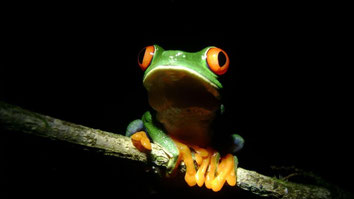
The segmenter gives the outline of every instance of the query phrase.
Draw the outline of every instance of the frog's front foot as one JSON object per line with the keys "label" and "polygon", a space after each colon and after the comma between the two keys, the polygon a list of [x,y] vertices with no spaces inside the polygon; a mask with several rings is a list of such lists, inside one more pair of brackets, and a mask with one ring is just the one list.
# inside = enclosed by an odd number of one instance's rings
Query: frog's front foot
{"label": "frog's front foot", "polygon": [[132,144],[140,151],[143,152],[150,151],[151,149],[151,144],[150,140],[147,135],[144,129],[143,121],[139,119],[132,121],[128,126],[126,132],[126,136],[131,137]]}
{"label": "frog's front foot", "polygon": [[149,152],[151,149],[151,143],[148,137],[144,131],[141,131],[137,132],[132,135],[131,136],[131,140],[133,144],[139,151],[144,152],[148,150]]}
{"label": "frog's front foot", "polygon": [[[185,180],[189,186],[193,186],[197,184],[200,188],[204,184],[209,189],[211,189],[216,192],[220,190],[226,182],[231,186],[236,186],[236,171],[238,162],[237,157],[230,154],[228,154],[220,159],[220,154],[212,149],[211,148],[205,149],[193,145],[189,146],[175,139],[174,140],[180,153],[177,166],[181,160],[185,163],[186,169]],[[197,170],[196,170],[193,158],[193,154],[195,159],[197,166]],[[194,153],[192,153],[191,148],[193,149]]]}

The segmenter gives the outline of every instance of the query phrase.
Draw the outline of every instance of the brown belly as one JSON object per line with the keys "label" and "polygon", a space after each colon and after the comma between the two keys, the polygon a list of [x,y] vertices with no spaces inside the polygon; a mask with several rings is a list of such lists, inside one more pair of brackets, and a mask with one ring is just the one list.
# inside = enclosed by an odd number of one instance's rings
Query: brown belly
{"label": "brown belly", "polygon": [[167,110],[158,113],[157,116],[158,121],[164,125],[165,129],[170,136],[178,139],[188,144],[199,145],[197,146],[205,147],[209,145],[212,132],[211,131],[210,125],[214,117],[214,113],[209,110],[204,109],[196,107],[191,107],[184,109],[170,108]]}

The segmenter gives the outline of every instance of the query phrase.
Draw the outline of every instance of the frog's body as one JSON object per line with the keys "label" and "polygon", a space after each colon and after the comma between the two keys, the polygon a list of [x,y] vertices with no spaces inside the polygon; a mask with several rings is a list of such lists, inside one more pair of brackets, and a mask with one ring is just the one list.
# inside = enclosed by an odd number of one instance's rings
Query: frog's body
{"label": "frog's body", "polygon": [[[211,175],[214,180],[214,174],[209,171],[213,164],[215,168],[219,165],[218,153],[209,148],[203,149],[211,146],[214,131],[211,126],[216,116],[220,114],[221,108],[220,95],[219,90],[223,88],[217,77],[225,73],[229,64],[228,58],[226,53],[220,49],[215,47],[208,47],[198,52],[194,53],[179,51],[166,51],[157,45],[146,47],[141,54],[143,58],[139,62],[140,67],[145,71],[143,82],[148,92],[149,103],[156,112],[147,112],[143,115],[142,120],[135,120],[128,126],[126,135],[131,136],[138,148],[150,148],[141,146],[148,145],[148,139],[140,132],[138,135],[136,132],[143,131],[147,133],[154,142],[162,146],[171,157],[167,170],[172,171],[178,164],[178,158],[180,155],[187,167],[186,181],[191,186],[197,183],[200,187],[205,182],[206,186],[216,191],[220,190],[228,176],[233,176],[236,178],[237,157],[227,156],[229,160],[223,159],[216,173],[220,173],[227,161],[233,167],[232,172],[228,171],[222,178],[220,183],[215,183],[215,189],[211,184],[212,180],[206,181],[204,177]],[[191,161],[191,157],[189,147],[193,148],[196,154],[202,154],[198,163],[199,166],[198,171],[194,171],[194,165]],[[234,140],[240,149],[243,144],[243,139],[239,136],[234,135]]]}

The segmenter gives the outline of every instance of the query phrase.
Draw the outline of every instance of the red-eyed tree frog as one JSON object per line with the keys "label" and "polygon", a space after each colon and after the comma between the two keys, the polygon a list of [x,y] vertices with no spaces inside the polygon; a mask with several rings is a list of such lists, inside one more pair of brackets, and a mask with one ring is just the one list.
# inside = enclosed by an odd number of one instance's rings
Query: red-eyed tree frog
{"label": "red-eyed tree frog", "polygon": [[[233,154],[243,147],[244,139],[235,133],[230,136],[231,145],[225,148],[229,149],[225,154],[221,154],[213,147],[215,140],[221,139],[214,139],[218,134],[218,126],[215,122],[217,117],[221,116],[224,108],[221,102],[220,92],[222,85],[217,78],[226,73],[229,67],[229,58],[225,51],[216,47],[207,47],[198,52],[187,52],[175,50],[165,50],[157,45],[146,46],[139,54],[138,61],[140,68],[144,71],[143,84],[147,90],[149,103],[153,110],[145,113],[141,119],[135,120],[128,125],[126,135],[130,137],[135,147],[142,151],[151,149],[150,140],[162,147],[170,157],[166,172],[171,173],[177,168],[182,160],[186,167],[185,180],[189,186],[204,186],[218,192],[226,182],[232,186],[236,185],[236,179],[238,160]],[[228,145],[223,142],[215,145]]]}

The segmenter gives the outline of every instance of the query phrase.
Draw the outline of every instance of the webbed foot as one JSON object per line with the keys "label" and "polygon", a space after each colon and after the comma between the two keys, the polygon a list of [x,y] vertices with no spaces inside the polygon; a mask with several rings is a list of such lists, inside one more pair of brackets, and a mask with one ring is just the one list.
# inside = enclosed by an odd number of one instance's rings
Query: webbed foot
{"label": "webbed foot", "polygon": [[[205,149],[193,145],[189,146],[179,141],[174,139],[176,145],[180,153],[178,165],[181,159],[185,163],[186,169],[185,180],[189,186],[193,186],[197,184],[200,188],[204,184],[209,189],[211,189],[216,192],[221,190],[226,181],[230,186],[236,186],[236,180],[237,158],[230,154],[228,154],[220,159],[220,154],[212,149],[211,148]],[[197,170],[196,170],[193,158],[193,154],[197,165]],[[191,148],[193,149],[194,153],[189,149]]]}
{"label": "webbed foot", "polygon": [[225,183],[226,182],[231,186],[235,186],[236,184],[236,170],[237,165],[235,165],[234,155],[228,154],[222,158],[221,159],[220,163],[219,164],[218,156],[219,156],[218,152],[214,152],[212,156],[207,175],[205,183],[206,187],[216,192],[221,190]]}

